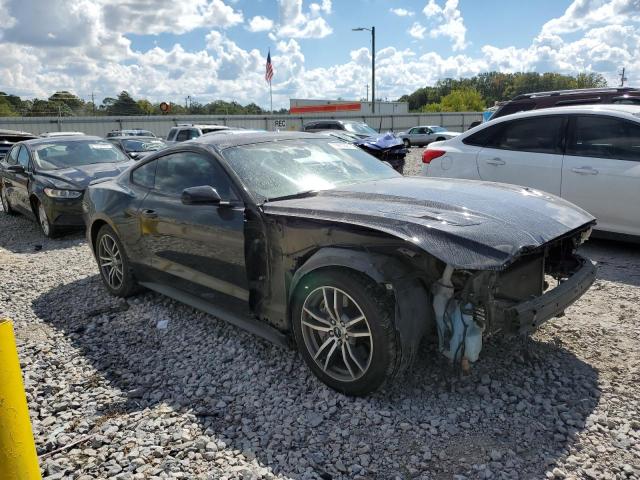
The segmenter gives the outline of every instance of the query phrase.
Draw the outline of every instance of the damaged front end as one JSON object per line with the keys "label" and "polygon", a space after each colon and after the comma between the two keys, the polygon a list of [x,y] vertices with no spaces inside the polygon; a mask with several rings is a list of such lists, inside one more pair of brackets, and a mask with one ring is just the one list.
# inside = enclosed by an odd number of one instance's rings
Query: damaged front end
{"label": "damaged front end", "polygon": [[596,269],[594,263],[576,254],[576,249],[588,236],[588,232],[572,235],[522,254],[505,269],[498,271],[483,271],[457,270],[451,265],[446,265],[441,278],[431,286],[432,302],[437,328],[440,351],[453,362],[461,364],[464,369],[468,368],[469,363],[478,360],[482,347],[483,337],[499,332],[507,334],[528,334],[551,318],[563,315],[565,309],[573,303],[591,286],[595,279]]}
{"label": "damaged front end", "polygon": [[390,164],[398,173],[403,173],[403,169],[405,164],[405,160],[408,150],[400,139],[390,132],[382,135],[369,137],[356,141],[355,144],[371,155]]}

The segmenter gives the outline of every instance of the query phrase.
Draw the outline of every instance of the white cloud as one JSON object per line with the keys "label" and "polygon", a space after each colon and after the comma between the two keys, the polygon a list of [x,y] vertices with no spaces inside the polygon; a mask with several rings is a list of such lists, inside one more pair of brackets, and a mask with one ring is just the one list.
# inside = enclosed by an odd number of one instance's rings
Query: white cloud
{"label": "white cloud", "polygon": [[389,11],[395,15],[401,17],[413,16],[415,12],[402,8],[390,8]]}
{"label": "white cloud", "polygon": [[248,26],[248,30],[252,32],[268,31],[272,29],[274,24],[272,20],[268,18],[261,16],[254,16],[249,22]]}
{"label": "white cloud", "polygon": [[636,22],[640,20],[640,0],[575,0],[567,9],[561,17],[555,18],[543,25],[542,33],[549,34],[560,34],[573,32],[581,30],[587,30],[595,26],[602,25],[613,24],[624,25],[631,21]]}
{"label": "white cloud", "polygon": [[409,35],[417,39],[424,39],[426,30],[426,28],[418,22],[414,22],[414,24],[410,27],[408,31]]}
{"label": "white cloud", "polygon": [[435,0],[429,0],[423,11],[424,15],[436,22],[436,27],[429,30],[429,35],[434,38],[441,37],[449,37],[453,43],[452,48],[454,51],[463,50],[468,46],[466,39],[466,27],[462,16],[458,7],[458,0],[446,0],[443,7],[439,6]]}
{"label": "white cloud", "polygon": [[327,13],[331,13],[331,1],[323,1],[322,4],[312,4],[310,14],[304,13],[302,7],[302,0],[279,0],[280,8],[280,22],[277,29],[276,37],[301,38],[322,38],[329,35],[334,31],[320,14],[322,12]]}
{"label": "white cloud", "polygon": [[[153,101],[167,100],[178,101],[188,94],[203,103],[217,99],[268,105],[268,86],[264,80],[266,51],[242,48],[232,38],[233,31],[222,26],[207,29],[206,48],[191,52],[178,42],[170,47],[136,51],[127,37],[128,29],[138,21],[108,27],[103,5],[96,0],[50,0],[56,8],[40,9],[41,2],[25,0],[18,4],[12,0],[0,0],[0,7],[4,6],[8,23],[0,24],[0,90],[27,96],[48,96],[56,90],[70,90],[85,97],[94,91],[97,98],[112,96],[125,89],[138,97],[146,97]],[[382,44],[376,56],[376,90],[380,97],[393,99],[447,77],[464,77],[491,70],[508,71],[555,71],[563,73],[597,72],[605,75],[611,84],[615,84],[617,71],[623,65],[627,66],[631,84],[640,83],[640,27],[635,19],[636,12],[617,8],[617,15],[609,16],[606,22],[596,21],[588,28],[565,35],[570,23],[550,21],[535,38],[524,48],[484,45],[477,55],[459,53],[447,56],[434,52],[419,55],[410,49]],[[318,11],[292,0],[282,2],[283,11],[269,33],[273,41],[272,57],[275,73],[273,81],[274,105],[287,106],[289,97],[334,98],[362,98],[370,81],[371,61],[369,49],[363,47],[352,51],[344,62],[324,67],[310,68],[298,37],[285,35],[288,27],[303,39],[316,28],[315,20],[325,21],[329,4],[317,0]],[[448,2],[442,7],[430,1],[426,7],[428,21],[443,22]],[[43,25],[40,29],[16,32],[19,25]],[[187,19],[174,18],[174,24],[186,26]],[[430,28],[416,22],[423,29],[419,35],[427,36]],[[594,17],[583,12],[580,18],[589,19]],[[233,9],[232,18],[243,13]],[[153,15],[156,4],[147,7]]]}

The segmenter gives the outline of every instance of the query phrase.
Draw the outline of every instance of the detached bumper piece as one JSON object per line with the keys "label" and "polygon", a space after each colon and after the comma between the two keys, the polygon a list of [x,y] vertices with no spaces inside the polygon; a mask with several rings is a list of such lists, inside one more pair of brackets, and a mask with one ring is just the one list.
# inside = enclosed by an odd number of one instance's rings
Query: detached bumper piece
{"label": "detached bumper piece", "polygon": [[556,287],[537,298],[520,303],[504,310],[504,325],[509,332],[523,334],[533,331],[549,319],[563,314],[566,308],[573,304],[594,283],[596,276],[596,265],[589,260],[579,257],[581,265],[571,276],[562,282]]}

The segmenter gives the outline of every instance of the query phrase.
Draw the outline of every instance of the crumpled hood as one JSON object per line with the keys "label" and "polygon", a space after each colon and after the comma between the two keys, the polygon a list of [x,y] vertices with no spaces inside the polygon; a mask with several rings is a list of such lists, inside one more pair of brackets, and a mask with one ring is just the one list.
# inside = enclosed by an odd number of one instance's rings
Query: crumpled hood
{"label": "crumpled hood", "polygon": [[524,251],[538,247],[556,238],[593,222],[594,218],[582,209],[558,197],[528,188],[496,183],[468,180],[410,177],[398,177],[383,180],[358,184],[322,191],[311,197],[270,202],[263,206],[265,214],[308,218],[363,226],[404,239],[456,268],[477,269],[503,269]]}
{"label": "crumpled hood", "polygon": [[[115,177],[132,165],[134,161],[122,161],[124,162],[94,164],[56,170],[39,171],[38,175],[47,179],[56,185],[60,182],[64,182],[74,188],[81,189],[85,189],[92,180],[108,177]],[[69,188],[62,185],[61,188]]]}
{"label": "crumpled hood", "polygon": [[400,146],[404,146],[403,141],[397,137],[392,133],[388,132],[388,133],[367,137],[355,142],[356,145],[362,145],[366,146],[370,148],[379,149],[386,149],[395,147]]}

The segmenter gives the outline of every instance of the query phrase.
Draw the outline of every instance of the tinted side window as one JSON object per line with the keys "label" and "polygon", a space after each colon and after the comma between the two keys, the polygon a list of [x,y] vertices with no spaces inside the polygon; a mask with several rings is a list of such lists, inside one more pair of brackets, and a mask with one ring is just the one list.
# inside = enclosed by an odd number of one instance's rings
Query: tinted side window
{"label": "tinted side window", "polygon": [[175,139],[176,134],[177,130],[176,128],[171,128],[171,129],[167,137],[167,140],[171,141]]}
{"label": "tinted side window", "polygon": [[522,111],[526,111],[534,109],[536,107],[536,103],[532,101],[526,102],[520,102],[508,103],[502,107],[494,114],[493,118],[497,118],[503,116],[515,113]]}
{"label": "tinted side window", "polygon": [[235,198],[228,180],[222,171],[217,167],[213,161],[197,153],[189,152],[181,152],[168,155],[157,160],[157,166],[155,178],[155,189],[165,194],[177,196],[181,195],[184,189],[191,187],[207,185],[213,186],[218,192],[222,199]]}
{"label": "tinted side window", "polygon": [[305,131],[309,131],[316,128],[316,124],[315,122],[313,123],[309,123],[304,126]]}
{"label": "tinted side window", "polygon": [[555,153],[561,153],[561,147],[560,142],[563,132],[564,120],[564,116],[550,116],[548,117],[537,117],[505,122],[501,133],[487,145],[493,148],[529,152],[554,154]]}
{"label": "tinted side window", "polygon": [[190,129],[183,129],[178,132],[176,139],[177,142],[185,141],[190,139]]}
{"label": "tinted side window", "polygon": [[634,123],[613,117],[589,115],[575,117],[575,127],[567,145],[566,154],[571,155],[627,160],[640,161],[640,124]]}
{"label": "tinted side window", "polygon": [[479,146],[483,147],[488,144],[492,143],[493,139],[501,132],[503,125],[502,123],[500,124],[494,125],[484,128],[464,139],[463,142],[468,145]]}
{"label": "tinted side window", "polygon": [[14,147],[9,153],[6,158],[6,161],[8,165],[16,165],[18,162],[18,154],[20,147]]}
{"label": "tinted side window", "polygon": [[132,171],[131,178],[132,182],[143,187],[149,188],[153,188],[155,180],[156,169],[158,162],[156,161],[152,161],[141,166]]}
{"label": "tinted side window", "polygon": [[26,147],[22,146],[18,155],[18,163],[24,167],[26,169],[30,168],[29,167],[29,157],[30,159],[29,153]]}

